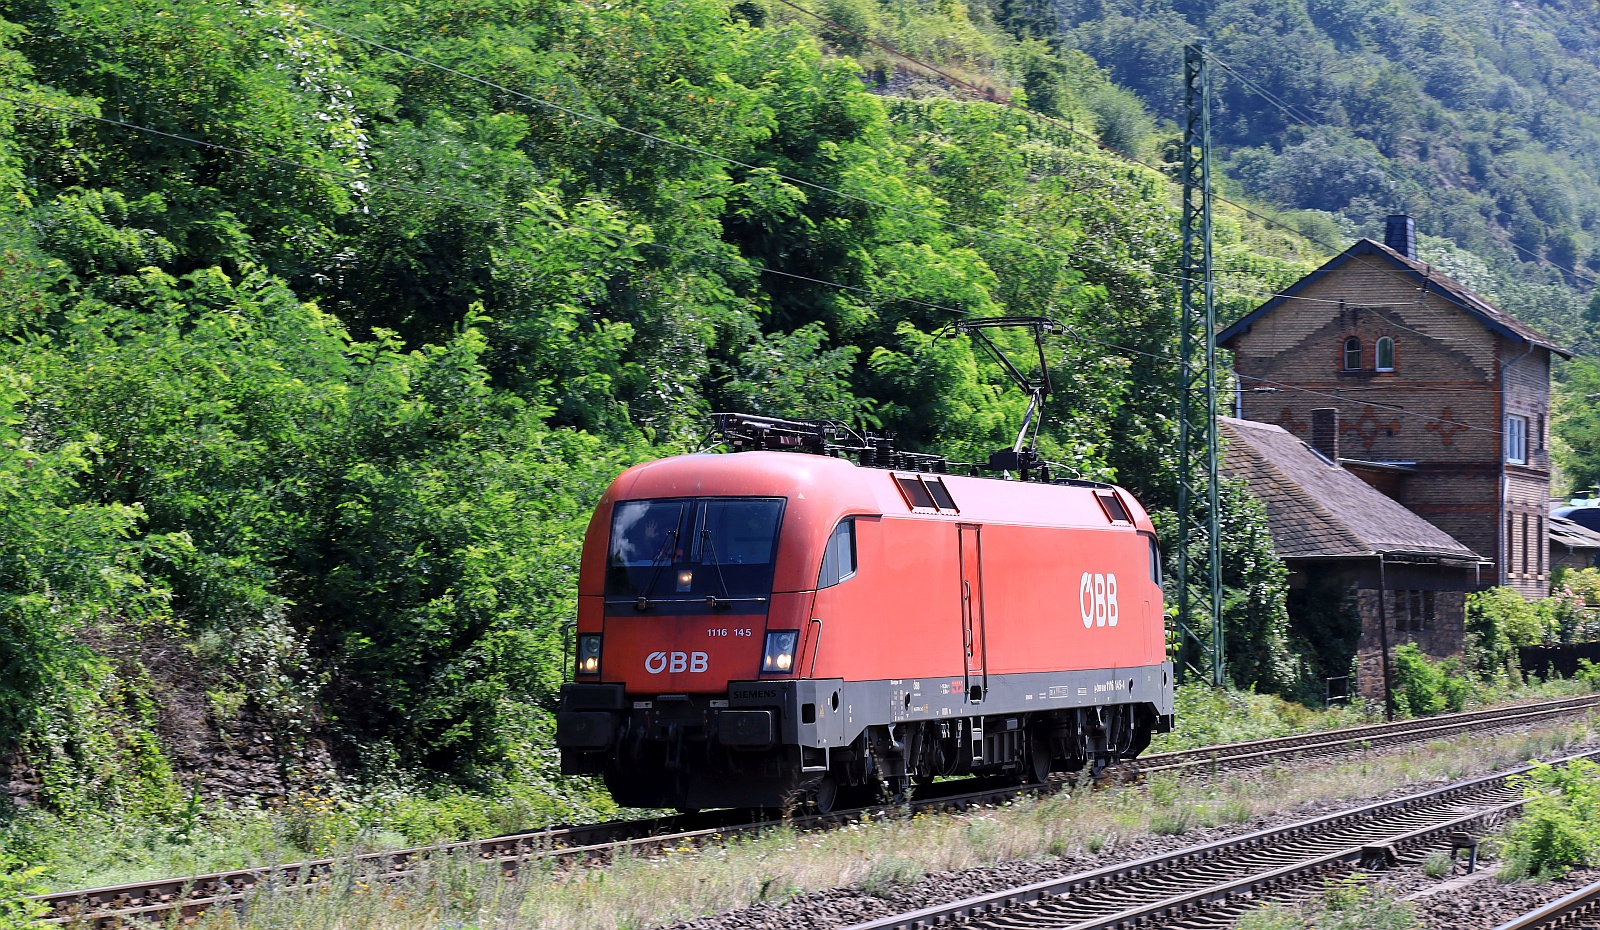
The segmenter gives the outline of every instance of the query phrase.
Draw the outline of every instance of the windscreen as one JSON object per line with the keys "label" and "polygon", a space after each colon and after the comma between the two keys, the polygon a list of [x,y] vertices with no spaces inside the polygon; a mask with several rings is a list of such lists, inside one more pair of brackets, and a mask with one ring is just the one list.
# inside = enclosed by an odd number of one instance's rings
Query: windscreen
{"label": "windscreen", "polygon": [[614,507],[605,596],[665,603],[769,597],[771,590],[775,553],[784,500],[768,498],[711,498],[632,501],[620,502]]}

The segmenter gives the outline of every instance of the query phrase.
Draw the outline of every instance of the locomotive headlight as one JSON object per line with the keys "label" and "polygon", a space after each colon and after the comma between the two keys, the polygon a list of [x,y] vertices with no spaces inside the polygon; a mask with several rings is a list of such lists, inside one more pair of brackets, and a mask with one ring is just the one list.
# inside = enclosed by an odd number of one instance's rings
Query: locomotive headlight
{"label": "locomotive headlight", "polygon": [[693,579],[693,574],[692,570],[681,570],[677,572],[677,583],[676,590],[679,592],[687,592],[691,590]]}
{"label": "locomotive headlight", "polygon": [[600,659],[602,639],[601,634],[583,634],[578,637],[577,654],[577,673],[583,675],[598,675],[600,668]]}
{"label": "locomotive headlight", "polygon": [[762,673],[787,673],[792,669],[795,659],[795,651],[798,639],[798,631],[771,631],[766,634],[762,666]]}

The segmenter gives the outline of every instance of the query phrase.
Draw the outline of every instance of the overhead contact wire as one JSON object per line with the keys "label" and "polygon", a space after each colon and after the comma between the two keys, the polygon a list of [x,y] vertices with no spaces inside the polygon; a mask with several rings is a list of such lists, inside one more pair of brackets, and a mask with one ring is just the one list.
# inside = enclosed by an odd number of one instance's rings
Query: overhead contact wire
{"label": "overhead contact wire", "polygon": [[563,230],[584,230],[605,237],[625,241],[637,247],[656,249],[708,259],[745,270],[769,274],[862,294],[874,300],[898,300],[929,309],[970,317],[970,311],[925,301],[905,295],[883,293],[862,287],[777,269],[707,251],[687,248],[568,221],[557,223],[536,212],[520,209],[513,211],[492,203],[468,200],[390,181],[375,180],[368,176],[347,172],[174,133],[113,118],[76,112],[65,108],[1,94],[0,101],[57,113],[73,119],[96,122],[244,157],[256,159],[369,186],[399,191],[414,196],[504,215],[515,215],[543,221]]}

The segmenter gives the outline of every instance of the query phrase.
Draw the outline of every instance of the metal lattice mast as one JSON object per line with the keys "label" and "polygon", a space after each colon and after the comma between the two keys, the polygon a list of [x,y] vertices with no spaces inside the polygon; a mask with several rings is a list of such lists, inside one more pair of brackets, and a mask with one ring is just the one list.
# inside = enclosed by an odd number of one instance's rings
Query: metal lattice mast
{"label": "metal lattice mast", "polygon": [[1202,45],[1186,46],[1184,67],[1187,111],[1184,136],[1182,238],[1181,358],[1179,376],[1179,477],[1177,576],[1179,659],[1181,666],[1221,687],[1226,681],[1220,555],[1215,330],[1212,254],[1212,199],[1210,169],[1210,66]]}

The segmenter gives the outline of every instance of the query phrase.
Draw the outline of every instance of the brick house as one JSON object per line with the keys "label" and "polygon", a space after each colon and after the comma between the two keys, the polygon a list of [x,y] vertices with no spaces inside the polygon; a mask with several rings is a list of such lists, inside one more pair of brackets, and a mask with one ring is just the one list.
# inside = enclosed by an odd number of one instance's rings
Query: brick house
{"label": "brick house", "polygon": [[1482,580],[1512,587],[1530,599],[1546,596],[1550,569],[1548,541],[1550,369],[1552,356],[1571,357],[1566,349],[1416,258],[1414,225],[1410,217],[1390,217],[1384,243],[1363,239],[1223,331],[1217,342],[1232,351],[1240,388],[1236,403],[1240,418],[1280,425],[1493,564]]}
{"label": "brick house", "polygon": [[1265,507],[1274,548],[1289,570],[1289,608],[1295,631],[1317,678],[1341,679],[1354,668],[1356,693],[1378,701],[1384,696],[1383,656],[1401,644],[1414,641],[1425,654],[1437,657],[1460,655],[1464,645],[1466,593],[1481,585],[1481,572],[1489,565],[1466,547],[1278,425],[1221,417],[1218,429],[1224,441],[1222,467],[1227,476],[1244,481]]}

